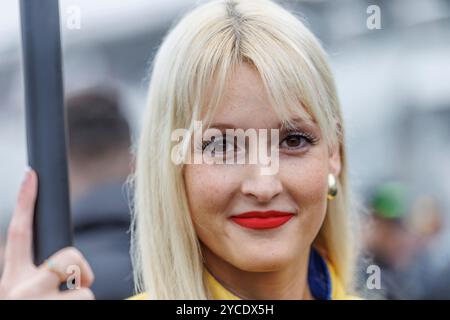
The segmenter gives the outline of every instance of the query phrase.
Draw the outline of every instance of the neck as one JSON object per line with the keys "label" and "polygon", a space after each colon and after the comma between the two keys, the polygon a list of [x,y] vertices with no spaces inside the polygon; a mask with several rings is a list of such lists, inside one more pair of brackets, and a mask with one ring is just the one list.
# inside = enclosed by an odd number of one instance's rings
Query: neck
{"label": "neck", "polygon": [[298,260],[278,270],[265,272],[255,272],[245,271],[237,268],[222,259],[203,246],[203,252],[205,260],[205,266],[214,278],[226,289],[235,295],[242,299],[267,300],[287,300],[291,299],[302,300],[311,300],[313,297],[309,289],[307,277],[308,275],[309,250],[303,254]]}

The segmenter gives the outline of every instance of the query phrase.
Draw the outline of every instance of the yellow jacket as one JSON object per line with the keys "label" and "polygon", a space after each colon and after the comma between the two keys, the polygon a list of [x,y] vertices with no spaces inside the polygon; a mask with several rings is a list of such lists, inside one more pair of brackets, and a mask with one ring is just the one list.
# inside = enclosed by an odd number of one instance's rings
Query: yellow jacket
{"label": "yellow jacket", "polygon": [[[308,271],[308,282],[312,294],[316,299],[329,300],[349,300],[360,299],[357,297],[349,295],[345,292],[343,284],[337,276],[331,263],[322,258],[316,250],[312,249],[311,252]],[[240,298],[235,295],[221,285],[205,268],[204,271],[208,286],[212,295],[215,300],[240,300]],[[142,293],[131,297],[127,300],[147,300],[149,298],[147,293]]]}

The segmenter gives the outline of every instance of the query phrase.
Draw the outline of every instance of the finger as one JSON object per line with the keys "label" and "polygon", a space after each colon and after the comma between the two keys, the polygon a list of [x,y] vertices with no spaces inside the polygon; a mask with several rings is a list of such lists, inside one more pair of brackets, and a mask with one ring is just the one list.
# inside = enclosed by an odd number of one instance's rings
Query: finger
{"label": "finger", "polygon": [[96,299],[92,291],[88,288],[79,288],[81,289],[68,290],[60,292],[55,294],[49,295],[44,297],[44,299],[51,300],[92,300]]}
{"label": "finger", "polygon": [[20,270],[25,266],[33,264],[32,255],[32,242],[33,232],[32,228],[35,202],[37,193],[37,176],[34,170],[28,169],[25,174],[18,196],[15,210],[12,217],[8,230],[7,241],[5,251],[5,260],[4,273],[7,274]]}
{"label": "finger", "polygon": [[94,300],[95,296],[91,289],[87,288],[81,288],[77,289],[63,291],[53,290],[50,292],[44,293],[38,290],[29,290],[20,292],[16,292],[6,297],[5,300]]}
{"label": "finger", "polygon": [[[46,285],[50,287],[57,287],[61,283],[67,281],[69,277],[76,277],[75,281],[79,281],[81,287],[90,287],[94,280],[94,274],[89,264],[78,249],[72,247],[68,247],[58,251],[54,254],[45,262],[38,267],[39,272],[42,277],[41,280],[42,285]],[[50,267],[47,262],[51,263]]]}

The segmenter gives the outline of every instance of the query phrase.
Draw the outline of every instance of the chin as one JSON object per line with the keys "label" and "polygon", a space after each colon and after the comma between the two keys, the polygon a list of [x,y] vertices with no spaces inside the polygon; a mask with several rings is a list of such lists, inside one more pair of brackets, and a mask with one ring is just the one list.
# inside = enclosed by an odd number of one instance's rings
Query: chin
{"label": "chin", "polygon": [[276,271],[281,269],[290,264],[294,261],[295,257],[294,251],[283,248],[272,248],[269,250],[263,247],[261,247],[255,250],[252,248],[247,249],[243,248],[238,259],[233,262],[234,266],[242,270],[249,272],[267,272]]}

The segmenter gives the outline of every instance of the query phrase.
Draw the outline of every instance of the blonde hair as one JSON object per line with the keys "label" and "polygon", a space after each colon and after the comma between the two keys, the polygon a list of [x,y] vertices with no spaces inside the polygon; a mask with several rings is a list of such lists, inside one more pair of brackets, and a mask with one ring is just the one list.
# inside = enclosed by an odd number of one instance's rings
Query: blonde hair
{"label": "blonde hair", "polygon": [[194,120],[209,119],[223,99],[227,80],[241,63],[248,63],[258,70],[274,108],[281,120],[288,125],[293,117],[312,118],[317,122],[329,147],[340,146],[342,167],[340,174],[337,178],[339,191],[337,197],[329,203],[325,220],[314,244],[321,248],[334,267],[337,275],[346,286],[350,284],[353,263],[348,198],[347,173],[341,113],[333,79],[324,50],[314,36],[296,16],[270,0],[215,0],[194,8],[177,23],[164,39],[153,62],[147,105],[137,152],[134,180],[134,220],[132,228],[132,251],[137,292],[147,292],[150,299],[210,299],[203,277],[202,253],[190,216],[183,178],[183,168],[174,164],[171,159],[172,131],[178,128],[192,128]]}

